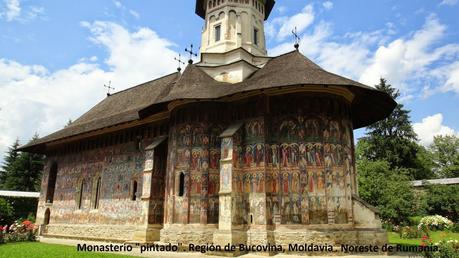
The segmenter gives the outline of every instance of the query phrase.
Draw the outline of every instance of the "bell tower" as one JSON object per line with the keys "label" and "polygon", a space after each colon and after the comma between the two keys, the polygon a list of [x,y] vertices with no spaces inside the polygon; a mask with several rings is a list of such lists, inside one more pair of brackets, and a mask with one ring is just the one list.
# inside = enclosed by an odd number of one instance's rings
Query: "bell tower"
{"label": "bell tower", "polygon": [[202,34],[201,53],[223,53],[237,48],[242,47],[251,53],[258,56],[264,56],[267,54],[266,49],[264,31],[264,22],[268,17],[274,5],[274,0],[197,0],[196,7],[196,13],[200,16],[205,19],[205,22]]}
{"label": "bell tower", "polygon": [[[217,80],[234,83],[242,81],[255,70],[266,63],[267,54],[264,29],[264,21],[268,18],[275,3],[275,0],[196,0],[196,14],[203,18],[205,21],[202,32],[201,46],[200,50],[201,54],[201,62],[199,64],[206,72]],[[239,65],[238,69],[227,67],[228,71],[223,71],[219,69],[208,68],[232,64],[243,60],[253,67],[252,69]]]}

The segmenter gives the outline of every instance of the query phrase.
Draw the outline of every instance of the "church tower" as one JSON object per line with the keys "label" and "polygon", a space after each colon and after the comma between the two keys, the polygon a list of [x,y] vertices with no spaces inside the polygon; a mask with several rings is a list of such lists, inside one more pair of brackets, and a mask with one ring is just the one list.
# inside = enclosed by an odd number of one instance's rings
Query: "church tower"
{"label": "church tower", "polygon": [[264,22],[268,17],[275,3],[275,0],[196,0],[196,13],[205,20],[202,32],[201,47],[201,61],[198,65],[213,78],[218,81],[233,83],[241,82],[256,70],[262,67],[269,59],[267,55],[264,28]]}

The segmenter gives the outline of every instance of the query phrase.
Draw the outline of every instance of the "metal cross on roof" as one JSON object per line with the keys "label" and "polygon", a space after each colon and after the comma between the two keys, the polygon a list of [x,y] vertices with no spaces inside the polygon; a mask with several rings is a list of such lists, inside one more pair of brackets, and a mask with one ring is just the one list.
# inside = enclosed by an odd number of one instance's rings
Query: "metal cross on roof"
{"label": "metal cross on roof", "polygon": [[185,51],[189,53],[190,54],[190,58],[188,62],[190,64],[194,63],[193,62],[192,57],[193,59],[193,56],[197,57],[197,53],[194,53],[193,50],[193,44],[191,44],[190,49],[186,48],[185,47]]}
{"label": "metal cross on roof", "polygon": [[292,29],[292,33],[295,39],[295,44],[294,46],[297,51],[299,49],[300,37],[297,32],[297,28],[296,25],[293,31]]}
{"label": "metal cross on roof", "polygon": [[181,59],[181,54],[179,54],[177,59],[175,56],[174,59],[175,60],[178,62],[178,66],[177,71],[180,72],[181,70],[181,66],[182,64],[185,65],[185,61],[184,63]]}
{"label": "metal cross on roof", "polygon": [[107,89],[107,96],[110,96],[111,95],[110,91],[116,89],[113,87],[111,87],[111,82],[110,80],[108,85],[104,84],[104,87],[108,88]]}

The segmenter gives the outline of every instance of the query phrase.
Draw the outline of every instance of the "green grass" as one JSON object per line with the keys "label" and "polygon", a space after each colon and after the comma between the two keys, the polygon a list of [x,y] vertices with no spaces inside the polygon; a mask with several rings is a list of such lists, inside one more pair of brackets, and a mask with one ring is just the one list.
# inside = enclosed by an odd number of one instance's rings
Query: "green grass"
{"label": "green grass", "polygon": [[[429,233],[429,236],[433,243],[437,242],[441,240],[450,240],[454,239],[459,240],[459,233],[455,233],[444,231],[434,231]],[[389,238],[389,243],[394,244],[403,244],[416,245],[420,245],[421,243],[421,238],[413,239],[402,239],[400,238],[398,233],[392,232],[388,232]]]}
{"label": "green grass", "polygon": [[107,253],[97,253],[81,252],[77,252],[76,247],[52,244],[48,244],[37,242],[21,242],[17,243],[9,243],[0,245],[0,258],[48,258],[46,257],[55,258],[72,258],[76,257],[113,258],[132,258],[132,256],[119,255],[115,254]]}

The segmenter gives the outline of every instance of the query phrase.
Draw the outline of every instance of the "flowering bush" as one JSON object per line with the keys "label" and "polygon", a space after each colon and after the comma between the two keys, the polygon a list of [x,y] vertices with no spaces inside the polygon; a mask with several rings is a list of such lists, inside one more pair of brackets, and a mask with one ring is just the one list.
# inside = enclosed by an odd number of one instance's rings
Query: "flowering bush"
{"label": "flowering bush", "polygon": [[12,225],[8,226],[0,227],[1,228],[0,239],[0,243],[8,242],[29,241],[34,241],[35,239],[35,235],[37,231],[37,227],[30,221],[26,220],[22,222],[18,221],[15,221]]}
{"label": "flowering bush", "polygon": [[433,216],[427,216],[422,218],[418,226],[418,229],[426,232],[429,230],[433,230],[433,231],[437,230],[441,230],[450,228],[453,224],[454,223],[450,220],[446,218],[439,215],[435,215]]}
{"label": "flowering bush", "polygon": [[402,227],[399,232],[400,238],[405,239],[412,239],[421,237],[423,235],[421,230],[417,230],[419,229],[415,227],[405,226],[406,227]]}

